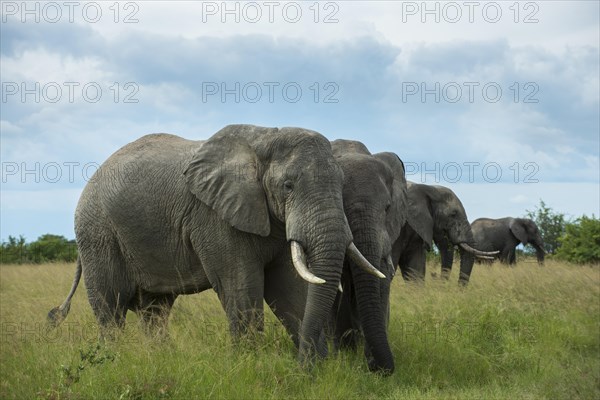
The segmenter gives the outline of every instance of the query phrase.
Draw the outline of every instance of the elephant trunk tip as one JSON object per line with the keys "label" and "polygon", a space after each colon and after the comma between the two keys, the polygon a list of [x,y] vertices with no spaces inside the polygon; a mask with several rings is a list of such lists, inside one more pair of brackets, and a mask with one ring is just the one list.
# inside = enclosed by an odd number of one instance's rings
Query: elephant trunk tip
{"label": "elephant trunk tip", "polygon": [[537,261],[539,265],[543,265],[544,263],[545,256],[547,253],[544,248],[543,245],[537,245],[536,247],[535,245]]}
{"label": "elephant trunk tip", "polygon": [[543,255],[542,256],[537,258],[537,261],[539,265],[544,265],[544,261],[545,259]]}

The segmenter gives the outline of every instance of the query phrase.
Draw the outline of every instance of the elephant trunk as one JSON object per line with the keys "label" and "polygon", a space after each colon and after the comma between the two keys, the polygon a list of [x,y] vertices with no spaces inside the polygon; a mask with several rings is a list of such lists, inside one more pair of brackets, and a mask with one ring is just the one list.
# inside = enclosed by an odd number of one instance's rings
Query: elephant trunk
{"label": "elephant trunk", "polygon": [[[316,357],[325,357],[327,353],[327,344],[321,337],[330,314],[339,287],[345,254],[348,246],[352,239],[352,236],[341,207],[322,210],[314,208],[307,212],[296,212],[288,216],[287,236],[290,243],[296,242],[303,247],[301,258],[305,257],[306,265],[312,276],[319,278],[308,286],[306,305],[299,332],[299,351],[298,358],[300,363],[311,365]],[[308,221],[318,221],[312,224]]]}
{"label": "elephant trunk", "polygon": [[465,248],[459,247],[460,257],[460,264],[459,285],[465,286],[468,284],[474,263],[474,255],[464,249]]}
{"label": "elephant trunk", "polygon": [[[454,237],[450,235],[451,247],[451,252],[454,253],[454,245],[458,246],[460,257],[460,261],[459,284],[463,286],[467,285],[469,281],[475,259],[475,254],[481,257],[489,255],[488,253],[475,249],[471,246],[474,242],[473,234],[470,225],[465,217],[464,221],[457,226]],[[450,266],[451,268],[452,261],[450,261]]]}
{"label": "elephant trunk", "polygon": [[[366,342],[365,347],[365,352],[370,370],[388,375],[394,372],[394,358],[390,348],[387,336],[387,310],[389,295],[388,279],[382,279],[372,275],[358,267],[351,259],[350,268],[354,285],[359,318]],[[357,237],[357,245],[372,265],[380,266],[383,261],[379,251],[368,241],[359,241]]]}
{"label": "elephant trunk", "polygon": [[458,245],[460,260],[459,285],[465,286],[468,284],[474,263],[474,253],[480,252],[470,247],[474,242],[473,234],[470,225],[465,217],[463,221],[459,224],[458,235],[452,242],[454,245]]}
{"label": "elephant trunk", "polygon": [[545,252],[543,246],[538,244],[534,244],[533,247],[535,248],[536,252],[537,261],[540,265],[544,264]]}
{"label": "elephant trunk", "polygon": [[393,355],[390,348],[387,336],[387,304],[389,293],[383,293],[380,282],[375,282],[378,278],[366,275],[362,270],[355,279],[356,284],[355,288],[359,315],[363,332],[366,340],[365,349],[365,356],[367,357],[369,369],[375,372],[380,372],[386,375],[393,373],[395,368]]}
{"label": "elephant trunk", "polygon": [[319,284],[309,284],[305,310],[299,333],[299,361],[303,364],[311,364],[315,357],[326,357],[328,352],[327,345],[320,338],[330,314],[337,292],[340,280],[345,251],[343,247],[338,249],[319,252],[311,252],[308,258],[309,264],[313,273],[326,282]]}

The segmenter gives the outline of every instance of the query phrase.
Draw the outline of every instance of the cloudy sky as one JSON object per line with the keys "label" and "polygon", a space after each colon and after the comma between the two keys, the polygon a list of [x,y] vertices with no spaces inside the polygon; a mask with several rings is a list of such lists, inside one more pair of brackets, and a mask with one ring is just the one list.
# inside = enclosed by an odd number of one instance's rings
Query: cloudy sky
{"label": "cloudy sky", "polygon": [[115,150],[147,133],[168,132],[192,139],[205,139],[227,124],[246,123],[267,126],[300,126],[319,131],[330,139],[347,138],[363,141],[372,152],[394,151],[405,161],[409,180],[448,186],[460,196],[471,220],[481,217],[520,216],[543,200],[551,207],[572,217],[599,213],[599,135],[599,1],[474,2],[392,2],[388,1],[282,2],[110,2],[19,2],[1,2],[1,151],[2,173],[0,239],[22,234],[30,241],[47,232],[73,238],[73,215],[80,192],[97,167]]}

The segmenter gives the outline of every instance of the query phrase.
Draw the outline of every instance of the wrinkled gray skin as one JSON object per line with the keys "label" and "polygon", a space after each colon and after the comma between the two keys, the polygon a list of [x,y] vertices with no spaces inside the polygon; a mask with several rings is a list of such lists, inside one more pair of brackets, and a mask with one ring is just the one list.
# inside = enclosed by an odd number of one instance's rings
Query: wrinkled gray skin
{"label": "wrinkled gray skin", "polygon": [[[464,207],[454,192],[443,186],[419,184],[408,181],[408,220],[403,229],[399,240],[394,244],[393,257],[394,265],[399,265],[404,280],[423,280],[425,276],[426,253],[434,242],[440,251],[442,266],[442,277],[448,279],[452,268],[454,253],[454,246],[463,243],[473,246],[474,240]],[[474,257],[459,246],[461,260],[460,267],[459,283],[464,285],[468,283],[474,262]]]}
{"label": "wrinkled gray skin", "polygon": [[[138,312],[149,330],[165,328],[169,312],[178,295],[197,293],[212,288],[216,291],[229,320],[233,337],[263,327],[263,298],[272,295],[266,288],[278,286],[279,273],[292,275],[294,280],[301,282],[290,260],[289,241],[294,240],[303,245],[312,273],[327,281],[323,285],[308,284],[301,324],[298,328],[299,362],[304,363],[313,359],[315,355],[325,356],[328,350],[321,336],[335,299],[341,276],[344,256],[352,236],[343,212],[342,195],[342,171],[335,162],[329,141],[318,133],[300,128],[266,128],[248,125],[232,125],[224,128],[206,141],[192,141],[168,134],[149,135],[125,146],[110,157],[99,169],[83,191],[75,214],[75,227],[80,259],[90,303],[102,331],[114,326],[123,327],[127,310]],[[49,318],[64,318],[69,307],[70,297],[62,306],[50,312]]]}
{"label": "wrinkled gray skin", "polygon": [[471,225],[477,248],[484,251],[500,251],[498,257],[503,263],[512,264],[516,264],[515,248],[521,243],[524,245],[530,244],[535,248],[538,263],[543,264],[544,260],[544,244],[539,230],[534,221],[530,219],[505,217],[507,218],[495,219],[481,218],[474,221]]}
{"label": "wrinkled gray skin", "polygon": [[[390,285],[394,272],[385,261],[391,255],[392,245],[399,236],[406,217],[406,185],[404,167],[400,159],[394,153],[380,153],[372,155],[361,142],[337,140],[331,143],[337,161],[344,173],[344,184],[343,188],[344,208],[357,248],[387,278],[383,279],[366,273],[346,257],[342,279],[343,293],[339,295],[332,313],[329,330],[335,337],[337,347],[356,347],[360,329],[365,337],[365,352],[370,370],[389,374],[394,371],[394,360],[387,338],[387,323]],[[277,296],[270,295],[267,300],[293,336],[297,330],[296,319],[303,314],[303,283],[289,275],[286,280],[280,277],[276,286],[264,288],[266,293],[277,291]],[[285,287],[281,283],[287,280]],[[289,295],[295,292],[295,298]]]}

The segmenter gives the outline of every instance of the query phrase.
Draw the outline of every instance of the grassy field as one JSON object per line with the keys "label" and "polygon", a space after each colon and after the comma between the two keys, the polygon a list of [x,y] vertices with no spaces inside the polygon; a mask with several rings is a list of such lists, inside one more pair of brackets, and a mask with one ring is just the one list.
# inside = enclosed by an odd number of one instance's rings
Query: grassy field
{"label": "grassy field", "polygon": [[444,398],[467,399],[600,399],[600,269],[548,261],[544,268],[524,261],[513,268],[501,266],[475,266],[470,286],[465,290],[458,289],[455,274],[449,284],[429,278],[424,287],[413,287],[396,278],[392,292],[392,308],[389,334],[396,361],[396,373],[386,378],[369,373],[363,355],[344,352],[319,363],[312,371],[305,371],[296,366],[294,346],[272,315],[268,314],[265,334],[250,342],[235,346],[231,343],[224,314],[213,292],[178,298],[171,316],[171,339],[161,343],[151,342],[140,331],[136,316],[130,313],[126,331],[116,342],[100,347],[96,343],[96,325],[83,288],[77,292],[68,318],[58,330],[48,331],[44,323],[47,311],[62,301],[69,290],[74,271],[74,264],[28,266],[4,265],[0,267],[0,322],[1,326],[0,377],[0,399],[77,399],[100,398],[129,399],[158,398],[374,398],[431,399]]}

